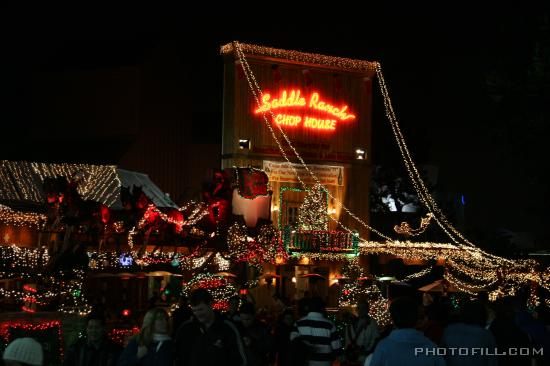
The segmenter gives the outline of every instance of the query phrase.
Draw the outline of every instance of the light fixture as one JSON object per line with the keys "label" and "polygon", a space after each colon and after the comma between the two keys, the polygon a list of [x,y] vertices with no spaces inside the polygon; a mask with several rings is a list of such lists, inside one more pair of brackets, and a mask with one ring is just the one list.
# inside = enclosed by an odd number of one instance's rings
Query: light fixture
{"label": "light fixture", "polygon": [[293,276],[291,280],[292,283],[296,283],[296,277]]}
{"label": "light fixture", "polygon": [[239,139],[239,149],[243,149],[249,150],[250,148],[250,140],[248,139]]}
{"label": "light fixture", "polygon": [[361,148],[357,148],[356,151],[356,159],[359,160],[365,160],[366,158],[366,153],[365,149]]}

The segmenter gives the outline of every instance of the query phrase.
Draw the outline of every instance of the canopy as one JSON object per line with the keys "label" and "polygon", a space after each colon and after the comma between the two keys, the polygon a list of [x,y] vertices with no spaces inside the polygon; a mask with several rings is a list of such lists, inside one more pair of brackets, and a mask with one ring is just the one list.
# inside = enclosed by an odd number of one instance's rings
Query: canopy
{"label": "canopy", "polygon": [[417,290],[424,292],[458,292],[457,288],[444,279],[441,279],[434,282],[420,288]]}

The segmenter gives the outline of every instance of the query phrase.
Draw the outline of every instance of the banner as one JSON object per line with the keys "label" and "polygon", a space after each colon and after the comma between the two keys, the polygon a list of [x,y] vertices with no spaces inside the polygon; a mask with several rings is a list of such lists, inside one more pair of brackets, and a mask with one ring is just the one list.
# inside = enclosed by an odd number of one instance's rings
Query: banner
{"label": "banner", "polygon": [[[305,170],[301,164],[290,164],[285,162],[269,161],[263,160],[263,169],[268,176],[270,182],[284,182],[299,183],[299,182],[291,166],[296,170],[303,182],[309,185],[315,184],[315,182],[309,173]],[[308,167],[315,175],[319,180],[322,185],[332,185],[343,186],[343,181],[344,167],[342,166],[314,165],[308,165]]]}

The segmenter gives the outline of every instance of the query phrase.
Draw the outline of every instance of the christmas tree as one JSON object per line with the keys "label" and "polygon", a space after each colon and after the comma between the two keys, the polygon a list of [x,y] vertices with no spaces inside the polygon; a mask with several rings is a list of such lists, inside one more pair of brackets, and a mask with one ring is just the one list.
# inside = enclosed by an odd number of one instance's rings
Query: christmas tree
{"label": "christmas tree", "polygon": [[320,185],[316,183],[307,193],[303,203],[300,208],[298,217],[301,228],[305,230],[327,230],[328,215],[327,214],[327,191]]}

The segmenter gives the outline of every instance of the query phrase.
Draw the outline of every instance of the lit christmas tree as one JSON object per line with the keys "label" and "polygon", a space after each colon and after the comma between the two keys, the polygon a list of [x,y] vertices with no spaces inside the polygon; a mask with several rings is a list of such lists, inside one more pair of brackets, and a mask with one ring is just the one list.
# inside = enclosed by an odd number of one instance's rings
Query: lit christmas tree
{"label": "lit christmas tree", "polygon": [[327,194],[324,188],[320,185],[316,183],[307,193],[299,211],[299,216],[298,218],[301,228],[305,230],[327,230],[328,217],[327,214]]}

